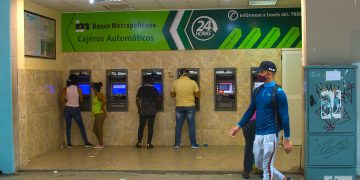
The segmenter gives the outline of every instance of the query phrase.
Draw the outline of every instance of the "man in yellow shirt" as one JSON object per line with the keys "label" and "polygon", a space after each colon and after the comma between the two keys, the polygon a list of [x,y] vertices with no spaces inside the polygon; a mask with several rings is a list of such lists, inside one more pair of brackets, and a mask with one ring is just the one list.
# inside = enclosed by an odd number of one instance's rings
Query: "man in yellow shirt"
{"label": "man in yellow shirt", "polygon": [[180,148],[182,127],[186,116],[189,130],[189,134],[191,145],[193,149],[199,148],[199,146],[196,142],[195,119],[195,97],[198,98],[200,97],[200,93],[199,88],[195,81],[191,80],[189,77],[189,71],[185,68],[180,70],[180,78],[174,81],[171,88],[171,96],[176,98],[176,120],[175,137],[175,141],[174,148]]}

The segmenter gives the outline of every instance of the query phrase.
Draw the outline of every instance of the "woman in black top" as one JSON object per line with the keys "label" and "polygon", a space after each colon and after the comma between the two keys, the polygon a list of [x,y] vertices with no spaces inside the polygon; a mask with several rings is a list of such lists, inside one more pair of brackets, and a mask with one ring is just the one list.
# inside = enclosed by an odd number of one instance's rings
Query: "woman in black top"
{"label": "woman in black top", "polygon": [[147,77],[146,76],[145,81],[146,84],[138,89],[136,97],[136,104],[138,109],[139,117],[138,139],[138,143],[137,141],[135,148],[140,148],[142,147],[141,143],[142,141],[143,133],[146,122],[147,120],[148,122],[148,131],[147,148],[151,148],[155,147],[151,144],[153,133],[153,127],[155,118],[157,111],[157,103],[159,99],[159,93],[158,93],[156,88],[152,85],[153,81],[151,77]]}

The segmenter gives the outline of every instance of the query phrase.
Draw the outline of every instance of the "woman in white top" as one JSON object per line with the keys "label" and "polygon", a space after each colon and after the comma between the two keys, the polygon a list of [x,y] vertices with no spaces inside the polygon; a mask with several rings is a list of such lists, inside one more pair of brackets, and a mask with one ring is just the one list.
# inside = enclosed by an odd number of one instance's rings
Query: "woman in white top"
{"label": "woman in white top", "polygon": [[68,79],[66,83],[66,87],[63,88],[61,96],[61,100],[65,106],[64,111],[64,116],[66,123],[67,148],[71,148],[72,147],[71,140],[71,131],[72,119],[74,118],[81,132],[81,134],[83,138],[84,143],[84,147],[92,147],[93,145],[88,141],[84,125],[82,119],[80,111],[79,103],[83,101],[82,93],[81,89],[77,87],[78,80],[78,76],[75,74],[70,74]]}

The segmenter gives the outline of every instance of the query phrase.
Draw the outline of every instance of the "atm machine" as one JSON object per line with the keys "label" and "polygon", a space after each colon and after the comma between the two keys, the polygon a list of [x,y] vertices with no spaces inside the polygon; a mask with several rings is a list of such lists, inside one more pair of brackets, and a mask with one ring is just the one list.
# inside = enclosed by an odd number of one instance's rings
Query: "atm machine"
{"label": "atm machine", "polygon": [[[189,72],[189,78],[195,81],[199,87],[200,89],[200,85],[199,80],[200,82],[199,74],[200,74],[199,72],[199,68],[186,68]],[[201,110],[200,109],[200,102],[199,98],[195,98],[196,110],[197,111]],[[177,70],[178,78],[180,77],[180,70],[184,68],[178,68]]]}
{"label": "atm machine", "polygon": [[78,75],[78,86],[82,91],[83,101],[84,102],[80,103],[80,110],[86,112],[91,111],[91,74],[91,70],[70,70],[70,74],[74,74]]}
{"label": "atm machine", "polygon": [[142,69],[142,85],[145,85],[145,80],[146,76],[151,76],[151,77],[153,80],[153,85],[157,90],[159,94],[160,98],[160,102],[161,103],[157,104],[157,108],[158,112],[164,110],[163,101],[164,101],[163,99],[164,95],[163,90],[163,69]]}
{"label": "atm machine", "polygon": [[215,91],[215,99],[214,97],[215,103],[215,111],[236,111],[237,109],[236,85],[236,68],[216,68],[214,69]]}
{"label": "atm machine", "polygon": [[125,69],[111,69],[106,71],[106,89],[107,107],[107,111],[110,112],[115,112],[128,111],[128,71]]}

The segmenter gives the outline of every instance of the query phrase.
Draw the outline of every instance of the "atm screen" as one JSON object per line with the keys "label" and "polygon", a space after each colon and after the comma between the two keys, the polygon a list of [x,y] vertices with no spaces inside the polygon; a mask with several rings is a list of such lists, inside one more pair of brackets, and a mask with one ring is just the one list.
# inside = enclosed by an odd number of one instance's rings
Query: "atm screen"
{"label": "atm screen", "polygon": [[123,83],[119,84],[112,84],[112,95],[126,95],[126,84],[122,84]]}
{"label": "atm screen", "polygon": [[233,83],[231,82],[219,82],[218,85],[218,90],[220,94],[231,94],[235,93],[233,91]]}
{"label": "atm screen", "polygon": [[78,87],[82,90],[82,94],[86,95],[90,95],[90,84],[79,84]]}
{"label": "atm screen", "polygon": [[154,83],[153,85],[157,90],[160,95],[162,94],[162,84],[160,83]]}

